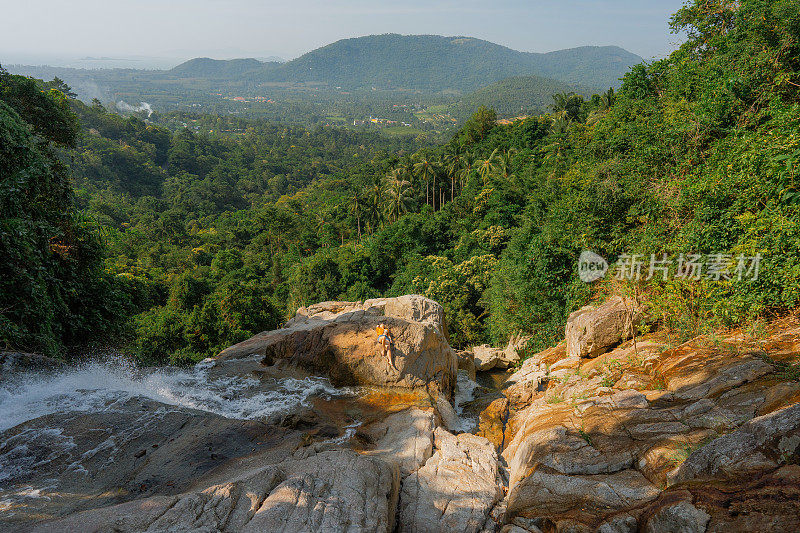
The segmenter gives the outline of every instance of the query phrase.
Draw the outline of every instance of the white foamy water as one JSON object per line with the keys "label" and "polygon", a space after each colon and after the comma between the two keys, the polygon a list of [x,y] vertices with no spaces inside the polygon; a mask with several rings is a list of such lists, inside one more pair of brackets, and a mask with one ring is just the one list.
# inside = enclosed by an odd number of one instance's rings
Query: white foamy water
{"label": "white foamy water", "polygon": [[[94,362],[51,373],[32,372],[11,374],[12,369],[8,361],[3,373],[7,380],[0,382],[0,522],[20,512],[31,512],[69,496],[60,489],[61,476],[90,477],[103,470],[116,468],[126,445],[157,429],[168,412],[183,408],[189,408],[233,419],[264,419],[308,406],[313,397],[328,398],[356,394],[355,389],[335,389],[328,380],[320,377],[267,379],[259,380],[248,373],[241,375],[220,375],[211,370],[215,362],[207,360],[189,369],[173,368],[143,369],[121,359],[114,359],[104,362]],[[91,413],[125,413],[130,425],[120,432],[111,428],[93,427],[87,431],[95,432],[91,449],[77,445],[78,440],[64,427],[73,417]],[[132,409],[129,399],[144,398],[161,403],[156,408]],[[330,440],[331,444],[342,444],[354,435],[359,422],[347,427],[343,436]],[[20,427],[24,423],[54,413],[65,415],[50,422],[46,420]],[[30,474],[38,471],[51,472],[60,478],[30,479]]]}
{"label": "white foamy water", "polygon": [[329,444],[340,445],[348,442],[356,433],[357,429],[361,426],[362,422],[359,421],[352,424],[345,426],[345,431],[341,436],[324,441],[320,444]]}
{"label": "white foamy water", "polygon": [[285,378],[263,382],[250,376],[231,376],[212,378],[208,375],[209,362],[202,362],[190,369],[164,368],[156,370],[143,370],[121,360],[102,363],[89,363],[60,373],[47,375],[36,373],[16,375],[12,381],[0,384],[0,432],[32,419],[58,412],[106,412],[116,410],[117,406],[133,397],[143,397],[169,405],[195,409],[235,419],[261,419],[302,406],[313,396],[337,396],[351,393],[346,389],[336,389],[326,379],[313,377],[303,379]]}

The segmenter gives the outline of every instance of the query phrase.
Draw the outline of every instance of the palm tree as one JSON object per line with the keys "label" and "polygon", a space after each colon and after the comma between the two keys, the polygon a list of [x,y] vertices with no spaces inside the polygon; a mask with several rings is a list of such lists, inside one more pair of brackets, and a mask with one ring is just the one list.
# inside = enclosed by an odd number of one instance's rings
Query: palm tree
{"label": "palm tree", "polygon": [[386,200],[386,212],[391,222],[395,222],[401,216],[409,211],[413,201],[411,185],[407,180],[403,179],[399,173],[392,172],[387,176],[386,185],[384,196]]}
{"label": "palm tree", "polygon": [[382,212],[383,188],[379,182],[375,182],[367,190],[363,200],[364,206],[365,217],[368,222],[370,235],[374,230],[379,225],[382,219]]}
{"label": "palm tree", "polygon": [[574,94],[572,91],[568,93],[557,93],[552,95],[553,101],[552,109],[555,115],[563,114],[566,110],[567,104],[569,100]]}
{"label": "palm tree", "polygon": [[[445,192],[442,187],[447,176],[448,156],[446,155],[441,155],[437,160],[435,166],[436,172],[434,175],[434,188],[433,192],[434,204],[434,211],[435,209],[435,201],[438,195],[439,205],[439,210],[443,206]],[[440,177],[440,187],[436,189],[436,178]]]}
{"label": "palm tree", "polygon": [[412,191],[416,199],[418,177],[415,171],[415,162],[411,157],[406,157],[401,160],[396,168],[401,178],[407,180],[411,185]]}
{"label": "palm tree", "polygon": [[454,199],[454,185],[460,171],[462,162],[461,156],[458,153],[452,152],[445,156],[444,161],[444,166],[447,177],[450,179],[451,185],[451,203]]}
{"label": "palm tree", "polygon": [[361,238],[361,226],[360,222],[361,208],[361,196],[357,193],[350,197],[350,211],[355,214],[357,220],[358,242],[360,242]]}
{"label": "palm tree", "polygon": [[[328,219],[319,211],[315,213],[315,228],[317,236],[321,236],[325,233],[326,227],[328,224]],[[327,243],[323,242],[321,247],[328,247]]]}
{"label": "palm tree", "polygon": [[475,160],[473,152],[467,152],[461,156],[461,162],[460,169],[458,173],[458,176],[460,187],[463,190],[464,185],[467,180],[469,176],[475,169]]}
{"label": "palm tree", "polygon": [[398,167],[401,171],[406,180],[411,182],[413,186],[413,181],[415,177],[415,169],[414,171],[415,164],[413,160],[409,157],[404,157],[400,163]]}
{"label": "palm tree", "polygon": [[579,121],[581,109],[584,102],[583,98],[581,95],[570,92],[568,93],[558,93],[553,95],[554,103],[552,107],[555,117],[563,117],[568,119],[571,121]]}
{"label": "palm tree", "polygon": [[551,133],[558,134],[566,132],[567,129],[571,121],[563,116],[557,116],[553,121],[551,127]]}
{"label": "palm tree", "polygon": [[498,156],[496,162],[496,166],[505,182],[509,181],[512,176],[513,178],[512,160],[517,151],[513,148],[509,148]]}
{"label": "palm tree", "polygon": [[422,179],[426,184],[426,205],[429,205],[429,181],[431,177],[435,177],[435,168],[433,163],[428,156],[424,156],[421,160],[414,164],[413,168],[414,170],[414,174]]}
{"label": "palm tree", "polygon": [[441,164],[434,164],[433,170],[433,182],[431,192],[431,199],[433,210],[436,211],[436,202],[437,186],[436,179],[439,174],[441,170]]}
{"label": "palm tree", "polygon": [[613,87],[611,87],[604,93],[600,95],[599,106],[596,110],[592,111],[587,118],[587,124],[591,125],[596,123],[604,115],[611,109],[616,99]]}
{"label": "palm tree", "polygon": [[491,154],[487,158],[483,160],[478,162],[478,171],[483,179],[485,185],[488,181],[488,179],[492,172],[496,169],[498,156],[498,150],[496,147]]}

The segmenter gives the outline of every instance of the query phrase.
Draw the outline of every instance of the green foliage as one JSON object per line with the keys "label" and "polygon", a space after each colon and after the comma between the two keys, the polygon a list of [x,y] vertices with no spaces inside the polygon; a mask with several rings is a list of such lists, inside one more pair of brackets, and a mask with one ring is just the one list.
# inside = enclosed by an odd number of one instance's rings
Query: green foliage
{"label": "green foliage", "polygon": [[493,128],[497,119],[497,113],[493,110],[481,105],[476,112],[465,124],[459,133],[459,144],[466,144],[467,145],[476,143],[482,140]]}
{"label": "green foliage", "polygon": [[[4,258],[14,275],[4,280],[4,305],[19,315],[0,323],[7,344],[57,344],[70,332],[110,326],[107,316],[133,314],[131,349],[146,362],[198,360],[258,331],[275,327],[298,307],[320,301],[422,293],[443,303],[453,345],[464,346],[489,340],[500,343],[519,332],[533,335],[529,352],[559,341],[567,315],[593,297],[624,289],[648,296],[660,321],[680,339],[720,326],[743,324],[792,309],[800,303],[800,226],[797,175],[800,146],[800,6],[792,0],[692,1],[674,15],[673,28],[687,33],[689,40],[667,59],[635,66],[625,76],[621,88],[586,98],[561,89],[552,97],[553,113],[499,125],[495,111],[482,106],[447,143],[432,147],[425,139],[391,138],[334,127],[306,128],[223,116],[175,114],[156,124],[113,115],[96,102],[90,107],[69,98],[63,83],[43,94],[34,81],[17,80],[2,93],[3,185],[3,231],[11,244]],[[634,284],[611,281],[590,285],[578,280],[575,261],[583,249],[590,249],[612,262],[622,254],[719,253],[762,257],[759,279],[683,280],[641,279]],[[330,46],[298,60],[298,65],[328,67],[350,61],[341,51],[366,43],[408,41],[395,35]],[[76,203],[89,217],[81,220],[70,208],[72,196],[56,152],[72,146]],[[65,263],[49,249],[51,239],[83,251]],[[479,41],[437,41],[436,46],[476,51],[486,46]],[[201,66],[224,75],[229,65],[203,62]],[[78,136],[69,108],[79,116],[84,130]],[[429,71],[446,78],[453,63]],[[253,62],[233,66],[249,77]],[[97,262],[105,247],[105,275]],[[66,296],[54,295],[53,287],[64,287]],[[403,62],[408,50],[391,59]],[[294,66],[279,70],[288,77]]]}
{"label": "green foliage", "polygon": [[548,111],[554,94],[576,91],[586,95],[592,94],[592,89],[575,87],[568,84],[551,79],[534,76],[514,76],[494,83],[464,96],[448,106],[448,111],[455,117],[466,119],[478,108],[482,106],[495,110],[500,117],[513,117],[527,115],[538,115]]}
{"label": "green foliage", "polygon": [[161,363],[168,361],[175,363],[196,362],[205,357],[212,356],[228,346],[246,339],[258,332],[277,328],[283,320],[283,311],[270,295],[269,286],[260,280],[250,279],[235,271],[224,273],[212,270],[208,271],[201,269],[197,272],[180,275],[171,285],[169,298],[166,305],[156,307],[135,317],[135,335],[132,347],[133,353],[144,363]]}
{"label": "green foliage", "polygon": [[74,143],[77,135],[77,123],[61,90],[43,90],[34,80],[10,75],[0,69],[0,273],[0,345],[58,354],[65,345],[83,342],[113,327],[132,308],[121,295],[128,290],[102,271],[102,247],[91,219],[75,211],[68,173],[59,154]]}
{"label": "green foliage", "polygon": [[62,146],[73,146],[78,132],[78,127],[76,117],[70,110],[67,100],[67,96],[59,89],[43,90],[34,79],[10,75],[4,71],[0,71],[2,83],[0,87],[0,97],[7,105],[18,113],[21,119],[31,127],[36,135],[46,140]]}

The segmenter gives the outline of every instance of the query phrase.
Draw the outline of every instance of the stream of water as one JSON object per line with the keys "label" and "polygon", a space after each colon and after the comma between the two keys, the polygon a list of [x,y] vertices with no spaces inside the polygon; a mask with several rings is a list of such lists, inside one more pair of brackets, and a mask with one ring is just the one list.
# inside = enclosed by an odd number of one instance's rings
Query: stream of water
{"label": "stream of water", "polygon": [[0,432],[41,416],[58,412],[94,412],[113,411],[119,403],[136,396],[150,399],[169,405],[195,409],[234,419],[261,419],[305,405],[311,396],[350,394],[351,390],[334,388],[327,379],[315,377],[302,379],[286,378],[263,381],[250,376],[230,376],[210,378],[208,374],[209,362],[204,361],[189,369],[167,367],[156,369],[140,369],[120,358],[102,362],[90,362],[59,373],[20,373],[0,384]]}
{"label": "stream of water", "polygon": [[[111,357],[49,372],[35,371],[16,372],[8,365],[3,369],[0,384],[0,517],[10,518],[36,501],[42,506],[63,497],[60,477],[30,480],[31,473],[52,471],[52,465],[64,463],[68,475],[90,475],[83,465],[97,456],[111,468],[115,467],[121,439],[135,440],[137,434],[143,434],[160,424],[163,416],[173,408],[188,408],[232,419],[252,419],[265,420],[277,414],[288,413],[310,405],[313,398],[338,398],[360,395],[356,388],[335,388],[325,377],[258,378],[247,372],[232,375],[219,373],[210,359],[189,368],[164,367],[158,368],[141,368],[124,359]],[[164,405],[136,413],[135,423],[119,435],[108,429],[108,436],[84,451],[63,424],[75,415],[102,413],[131,413],[131,398],[144,398]],[[473,401],[480,386],[462,372],[458,377],[455,406],[460,422],[459,431],[474,431],[477,427],[477,415],[462,406]],[[329,439],[326,443],[343,445],[353,437],[362,422],[353,421],[340,436]],[[20,426],[39,418],[55,414],[67,416]],[[105,431],[101,426],[88,431]]]}

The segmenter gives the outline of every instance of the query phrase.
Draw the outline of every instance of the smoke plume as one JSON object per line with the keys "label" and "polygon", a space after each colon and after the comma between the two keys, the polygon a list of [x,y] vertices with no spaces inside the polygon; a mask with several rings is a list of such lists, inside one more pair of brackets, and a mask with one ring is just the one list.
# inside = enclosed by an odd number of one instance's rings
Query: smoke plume
{"label": "smoke plume", "polygon": [[145,102],[140,102],[139,106],[133,106],[127,103],[123,100],[121,100],[115,104],[118,110],[125,112],[139,112],[146,111],[148,114],[148,118],[153,114],[153,110],[149,103]]}

